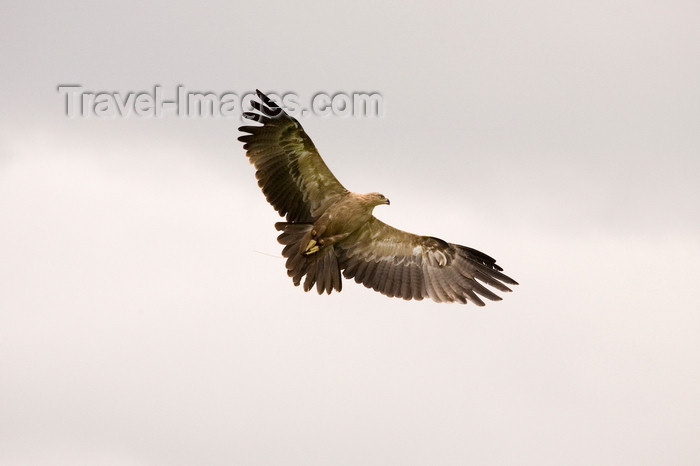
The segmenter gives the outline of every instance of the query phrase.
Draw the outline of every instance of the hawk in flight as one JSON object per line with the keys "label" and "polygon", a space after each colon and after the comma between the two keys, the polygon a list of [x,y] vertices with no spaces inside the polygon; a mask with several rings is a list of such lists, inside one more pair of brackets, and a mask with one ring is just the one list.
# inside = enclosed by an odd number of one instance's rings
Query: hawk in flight
{"label": "hawk in flight", "polygon": [[325,164],[311,140],[297,120],[288,115],[262,92],[257,91],[258,100],[251,103],[256,112],[244,112],[243,117],[263,125],[239,127],[244,136],[239,137],[250,161],[255,167],[257,180],[267,200],[286,221],[274,225],[281,233],[277,240],[284,246],[282,254],[286,259],[287,273],[297,286],[303,283],[304,290],[309,291],[315,286],[319,294],[342,289],[342,275],[390,297],[400,297],[407,300],[429,298],[437,302],[472,302],[480,307],[484,305],[483,297],[493,301],[502,300],[484,284],[503,292],[511,291],[506,284],[517,285],[516,281],[505,275],[492,257],[471,248],[446,242],[435,237],[415,235],[389,226],[373,216],[373,210],[377,205],[389,204],[389,199],[378,193],[360,194],[349,191],[340,183]]}

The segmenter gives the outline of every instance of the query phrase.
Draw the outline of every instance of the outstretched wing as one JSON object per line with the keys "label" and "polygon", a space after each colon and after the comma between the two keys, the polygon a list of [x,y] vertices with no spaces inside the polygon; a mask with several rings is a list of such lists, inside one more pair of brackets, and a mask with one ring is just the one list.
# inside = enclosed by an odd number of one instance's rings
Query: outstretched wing
{"label": "outstretched wing", "polygon": [[338,181],[323,161],[313,143],[297,120],[288,115],[262,92],[256,91],[261,102],[253,101],[252,105],[258,112],[244,112],[243,117],[263,124],[260,126],[243,126],[238,129],[246,134],[238,138],[243,143],[249,159],[256,169],[256,177],[269,203],[289,222],[312,222],[330,205],[347,191]]}
{"label": "outstretched wing", "polygon": [[472,302],[480,306],[485,305],[480,296],[494,301],[503,299],[484,286],[484,283],[504,292],[512,291],[504,284],[518,285],[516,281],[503,274],[494,259],[483,253],[467,247],[449,243],[437,238],[416,235],[396,229],[372,217],[368,223],[338,245],[341,250],[340,258],[344,276],[391,297],[420,300],[427,297],[437,302]]}

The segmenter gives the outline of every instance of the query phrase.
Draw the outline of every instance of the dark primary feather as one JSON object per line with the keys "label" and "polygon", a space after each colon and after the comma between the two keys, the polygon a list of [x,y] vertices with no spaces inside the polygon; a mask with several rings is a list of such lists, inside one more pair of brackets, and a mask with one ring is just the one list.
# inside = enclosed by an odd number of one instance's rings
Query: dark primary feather
{"label": "dark primary feather", "polygon": [[256,91],[261,103],[253,101],[253,106],[257,112],[247,112],[242,115],[246,118],[261,123],[263,126],[243,126],[238,129],[246,134],[237,138],[243,143],[249,159],[255,166],[258,183],[270,204],[290,222],[311,222],[329,205],[347,191],[338,181],[328,168],[321,158],[313,143],[296,120],[288,115],[262,92]]}

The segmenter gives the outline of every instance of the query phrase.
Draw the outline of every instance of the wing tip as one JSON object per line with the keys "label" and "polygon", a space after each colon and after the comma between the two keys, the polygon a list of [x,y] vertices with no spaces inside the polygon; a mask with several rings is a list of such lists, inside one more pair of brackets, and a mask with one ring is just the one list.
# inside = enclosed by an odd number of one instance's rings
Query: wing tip
{"label": "wing tip", "polygon": [[[519,283],[513,279],[507,276],[508,275],[500,274],[503,276],[498,278],[502,279],[500,280],[511,285],[519,285]],[[509,289],[508,289],[508,291],[513,291]]]}
{"label": "wing tip", "polygon": [[274,111],[277,111],[282,109],[269,97],[264,93],[258,89],[256,89],[256,94],[259,99],[270,109]]}

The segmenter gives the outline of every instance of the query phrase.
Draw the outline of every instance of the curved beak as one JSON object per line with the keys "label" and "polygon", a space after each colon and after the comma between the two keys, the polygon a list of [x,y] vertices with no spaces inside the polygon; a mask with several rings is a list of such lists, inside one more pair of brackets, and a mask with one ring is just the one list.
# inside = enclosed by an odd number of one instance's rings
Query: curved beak
{"label": "curved beak", "polygon": [[390,205],[390,201],[387,197],[386,201],[386,205]]}

